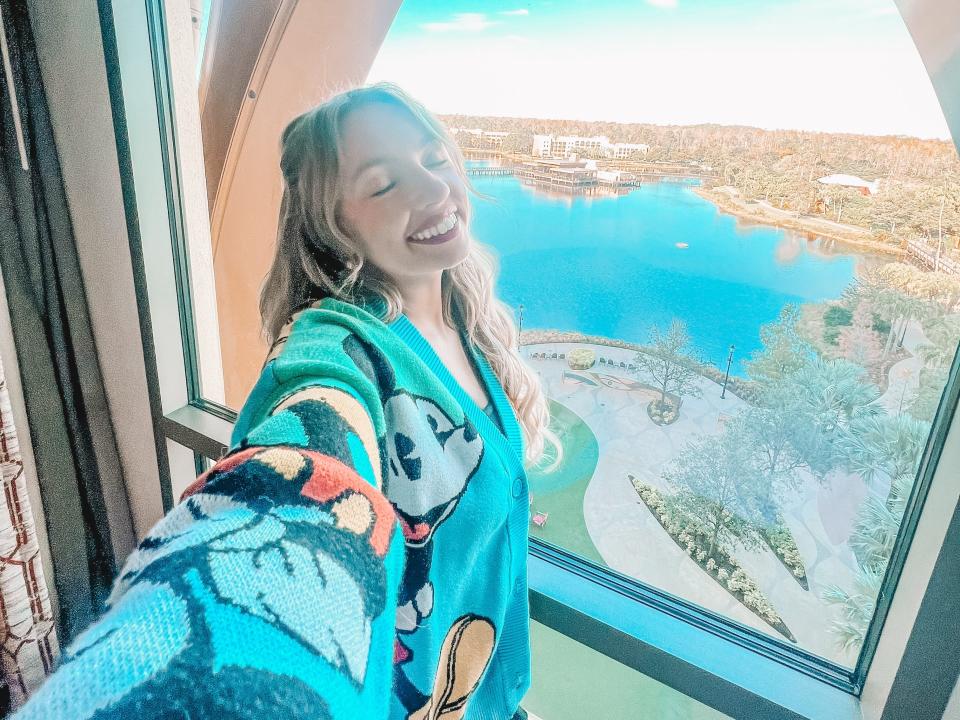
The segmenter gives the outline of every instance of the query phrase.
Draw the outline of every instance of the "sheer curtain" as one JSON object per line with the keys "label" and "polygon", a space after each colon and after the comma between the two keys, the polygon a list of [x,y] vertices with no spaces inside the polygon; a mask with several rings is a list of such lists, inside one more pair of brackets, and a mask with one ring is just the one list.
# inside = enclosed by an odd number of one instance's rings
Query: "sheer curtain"
{"label": "sheer curtain", "polygon": [[0,667],[9,690],[11,705],[20,705],[52,670],[58,651],[58,641],[40,555],[35,522],[28,495],[3,367],[0,361],[0,492],[0,605],[3,633],[0,649]]}

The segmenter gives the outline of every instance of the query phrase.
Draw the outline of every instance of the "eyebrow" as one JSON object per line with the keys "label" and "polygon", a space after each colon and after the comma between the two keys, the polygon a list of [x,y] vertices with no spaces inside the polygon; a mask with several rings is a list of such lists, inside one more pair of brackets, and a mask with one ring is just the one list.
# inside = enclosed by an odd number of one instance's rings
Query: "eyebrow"
{"label": "eyebrow", "polygon": [[[386,158],[381,158],[377,157],[369,160],[359,166],[353,175],[351,182],[355,182],[364,172],[374,166],[389,164],[390,160]],[[424,136],[419,149],[421,150],[434,143],[441,143],[441,138],[428,134]]]}

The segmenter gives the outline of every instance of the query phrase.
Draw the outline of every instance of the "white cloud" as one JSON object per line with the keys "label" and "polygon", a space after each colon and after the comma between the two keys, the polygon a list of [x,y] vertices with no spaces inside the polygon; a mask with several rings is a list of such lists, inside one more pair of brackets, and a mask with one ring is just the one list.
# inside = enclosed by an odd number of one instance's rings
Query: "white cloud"
{"label": "white cloud", "polygon": [[448,22],[436,22],[423,24],[421,27],[429,32],[449,32],[453,31],[468,32],[479,32],[497,24],[495,21],[488,20],[484,13],[462,13],[455,14],[453,20]]}
{"label": "white cloud", "polygon": [[678,0],[646,0],[649,5],[660,8],[671,9],[676,8],[678,4]]}
{"label": "white cloud", "polygon": [[502,11],[499,14],[507,16],[525,16],[529,15],[529,10],[525,9],[518,9],[514,10]]}

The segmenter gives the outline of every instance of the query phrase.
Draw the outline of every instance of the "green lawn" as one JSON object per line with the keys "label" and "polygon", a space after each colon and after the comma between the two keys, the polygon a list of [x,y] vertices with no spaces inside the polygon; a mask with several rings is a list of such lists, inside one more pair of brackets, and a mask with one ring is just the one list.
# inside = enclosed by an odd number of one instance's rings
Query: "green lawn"
{"label": "green lawn", "polygon": [[590,538],[583,521],[583,499],[586,488],[595,470],[599,456],[598,442],[586,423],[572,411],[553,400],[549,400],[551,419],[550,429],[560,437],[564,451],[563,461],[555,471],[548,474],[532,469],[527,472],[533,497],[532,512],[549,512],[549,519],[544,529],[530,523],[530,535],[560,546],[594,562],[605,564]]}

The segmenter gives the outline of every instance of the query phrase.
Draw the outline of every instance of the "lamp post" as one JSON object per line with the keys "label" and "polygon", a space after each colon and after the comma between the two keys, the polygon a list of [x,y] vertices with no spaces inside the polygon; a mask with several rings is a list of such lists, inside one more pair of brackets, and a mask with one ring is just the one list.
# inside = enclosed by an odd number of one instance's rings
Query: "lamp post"
{"label": "lamp post", "polygon": [[721,395],[721,399],[725,399],[725,392],[727,384],[729,378],[730,370],[734,353],[735,347],[732,343],[729,348],[729,351],[727,360],[726,371],[723,383]]}
{"label": "lamp post", "polygon": [[522,333],[523,311],[523,305],[521,302],[518,309],[518,352],[520,347],[520,337]]}

